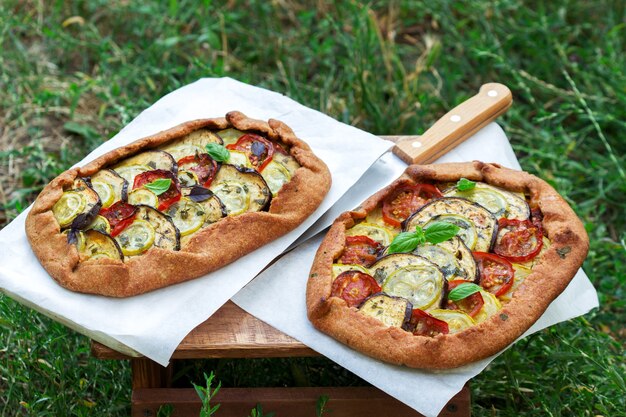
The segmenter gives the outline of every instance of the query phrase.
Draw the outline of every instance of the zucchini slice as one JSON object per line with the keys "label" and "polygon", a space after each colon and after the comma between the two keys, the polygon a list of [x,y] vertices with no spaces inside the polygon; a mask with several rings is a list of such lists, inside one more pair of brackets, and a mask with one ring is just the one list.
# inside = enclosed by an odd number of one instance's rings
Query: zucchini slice
{"label": "zucchini slice", "polygon": [[480,323],[486,320],[492,316],[499,311],[502,307],[501,303],[495,295],[487,291],[481,290],[480,292],[482,296],[484,303],[480,311],[475,315],[474,319],[476,323]]}
{"label": "zucchini slice", "polygon": [[80,255],[83,260],[94,259],[100,259],[105,258],[123,260],[123,255],[121,250],[116,241],[108,235],[92,228],[91,230],[81,232],[83,242],[79,250]]}
{"label": "zucchini slice", "polygon": [[273,160],[281,165],[289,172],[290,176],[293,176],[298,168],[300,168],[300,165],[293,156],[285,154],[279,152],[275,152],[273,156]]}
{"label": "zucchini slice", "polygon": [[99,171],[91,177],[92,188],[97,192],[100,197],[102,203],[102,207],[108,207],[120,200],[126,201],[128,192],[128,182],[114,171],[109,169],[104,169]]}
{"label": "zucchini slice", "polygon": [[210,189],[221,201],[225,206],[227,214],[232,216],[248,212],[261,211],[268,205],[271,198],[271,192],[265,181],[261,175],[252,169],[241,168],[228,164],[222,164],[216,176],[210,185]]}
{"label": "zucchini slice", "polygon": [[442,271],[435,264],[420,256],[409,254],[400,253],[385,256],[370,267],[371,275],[380,283],[384,292],[391,295],[398,296],[408,299],[414,307],[424,310],[430,307],[437,307],[441,305],[447,284]]}
{"label": "zucchini slice", "polygon": [[245,134],[245,132],[232,128],[221,130],[216,133],[222,140],[224,146],[231,144],[233,144],[237,142],[239,138]]}
{"label": "zucchini slice", "polygon": [[273,160],[268,163],[268,164],[261,172],[262,177],[264,178],[274,197],[277,194],[284,184],[288,182],[291,178],[291,175],[287,169],[281,164]]}
{"label": "zucchini slice", "polygon": [[242,152],[233,150],[229,150],[229,158],[228,162],[229,164],[248,168],[252,168],[252,165],[248,158],[246,154]]}
{"label": "zucchini slice", "polygon": [[448,281],[459,279],[474,281],[478,278],[478,271],[475,260],[471,252],[459,237],[456,236],[451,239],[434,245],[430,244],[420,245],[411,253],[421,256],[436,264],[441,270]]}
{"label": "zucchini slice", "polygon": [[137,255],[142,253],[154,246],[165,249],[174,250],[180,250],[180,233],[170,218],[166,215],[151,207],[143,205],[138,205],[135,221],[115,237],[124,255],[129,256]]}
{"label": "zucchini slice", "polygon": [[134,205],[146,205],[155,208],[157,208],[159,204],[158,196],[153,192],[145,188],[138,188],[131,191],[128,195],[128,203]]}
{"label": "zucchini slice", "polygon": [[131,188],[133,184],[135,176],[142,172],[159,169],[169,171],[176,173],[178,168],[177,163],[171,154],[161,150],[147,150],[129,158],[123,160],[112,168],[114,171],[127,180]]}
{"label": "zucchini slice", "polygon": [[71,189],[64,192],[57,202],[53,205],[52,212],[62,229],[71,225],[75,229],[82,229],[88,226],[99,211],[101,207],[100,199],[97,193],[88,184],[83,178],[77,178],[74,182]]}
{"label": "zucchini slice", "polygon": [[92,230],[90,229],[96,230],[102,233],[109,234],[110,234],[111,230],[110,224],[108,220],[103,216],[99,215],[97,215],[90,224],[87,228],[87,230]]}
{"label": "zucchini slice", "polygon": [[346,271],[354,270],[365,273],[369,274],[369,271],[365,268],[363,266],[354,264],[333,264],[332,267],[332,276],[333,280],[342,273]]}
{"label": "zucchini slice", "polygon": [[359,312],[368,316],[374,317],[386,325],[392,327],[396,327],[405,329],[410,319],[413,307],[409,300],[401,297],[397,297],[382,293],[378,293],[372,295],[365,299],[359,307]]}
{"label": "zucchini slice", "polygon": [[393,239],[394,235],[393,231],[385,227],[375,224],[366,222],[362,222],[347,230],[346,231],[346,236],[354,236],[361,235],[366,236],[379,243],[383,246],[388,246]]}
{"label": "zucchini slice", "polygon": [[472,251],[488,252],[495,240],[497,227],[497,219],[493,214],[483,207],[466,199],[454,197],[445,197],[433,201],[425,205],[407,219],[403,231],[412,231],[417,226],[423,228],[436,221],[442,221],[452,223],[460,227],[458,235],[468,248]]}
{"label": "zucchini slice", "polygon": [[503,189],[478,181],[473,189],[464,191],[460,191],[455,187],[451,187],[443,192],[445,197],[461,197],[479,204],[488,210],[498,218],[504,217],[511,219],[525,220],[529,218],[530,214],[530,210],[526,201],[515,194]]}
{"label": "zucchini slice", "polygon": [[192,200],[186,197],[185,196],[168,208],[167,213],[170,217],[180,233],[181,237],[189,235],[197,231],[205,224],[207,213],[203,205]]}
{"label": "zucchini slice", "polygon": [[457,333],[464,330],[469,328],[475,324],[475,321],[467,314],[461,311],[457,310],[434,309],[427,312],[439,320],[442,320],[448,323],[449,329],[449,334]]}

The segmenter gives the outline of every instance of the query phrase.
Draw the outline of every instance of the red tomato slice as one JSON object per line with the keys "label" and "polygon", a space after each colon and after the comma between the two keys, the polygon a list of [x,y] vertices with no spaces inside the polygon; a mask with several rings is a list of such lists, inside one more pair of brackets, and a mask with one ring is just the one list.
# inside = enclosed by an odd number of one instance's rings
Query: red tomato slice
{"label": "red tomato slice", "polygon": [[357,236],[347,236],[345,242],[345,248],[341,256],[338,261],[339,263],[348,264],[355,264],[362,265],[367,267],[374,263],[377,257],[378,253],[382,248],[381,244],[366,236],[359,235]]}
{"label": "red tomato slice", "polygon": [[99,213],[101,215],[107,219],[111,227],[110,235],[113,237],[117,236],[122,231],[133,222],[137,211],[136,207],[123,201],[119,201],[109,207],[101,209]]}
{"label": "red tomato slice", "polygon": [[498,255],[484,252],[473,252],[480,274],[480,284],[485,290],[490,292],[497,296],[501,296],[510,290],[514,281],[514,271],[510,262],[506,259]]}
{"label": "red tomato slice", "polygon": [[449,333],[449,326],[445,321],[438,319],[420,309],[413,309],[411,318],[409,324],[414,335],[428,336],[432,337],[438,334],[445,334]]}
{"label": "red tomato slice", "polygon": [[[447,309],[453,309],[460,310],[466,313],[472,317],[475,317],[484,305],[484,300],[479,291],[467,297],[457,301],[448,300]],[[455,280],[448,282],[448,289],[449,291],[453,289],[460,284],[470,282],[465,280]]]}
{"label": "red tomato slice", "polygon": [[197,154],[195,155],[191,155],[183,158],[178,161],[178,165],[179,169],[183,169],[194,172],[197,176],[200,184],[207,188],[209,187],[218,170],[218,165],[216,161],[211,158],[208,154]]}
{"label": "red tomato slice", "polygon": [[136,176],[134,180],[133,189],[137,189],[158,179],[170,179],[171,181],[169,189],[158,196],[159,203],[158,210],[163,211],[167,210],[170,206],[181,199],[180,185],[177,178],[171,171],[163,170],[153,170],[144,172]]}
{"label": "red tomato slice", "polygon": [[241,136],[236,143],[227,145],[226,148],[230,150],[236,150],[245,153],[252,165],[257,171],[261,172],[272,159],[275,149],[273,144],[268,140],[256,134],[246,134]]}
{"label": "red tomato slice", "polygon": [[518,220],[501,218],[498,223],[499,229],[494,248],[494,252],[512,262],[523,262],[532,259],[540,252],[543,244],[543,235],[541,230],[528,220]]}
{"label": "red tomato slice", "polygon": [[345,300],[349,307],[355,307],[361,304],[363,300],[373,294],[380,292],[381,288],[373,277],[363,272],[353,270],[349,270],[342,273],[336,278],[332,285],[331,292],[331,296],[339,297]]}
{"label": "red tomato slice", "polygon": [[383,201],[383,220],[387,223],[395,227],[400,227],[403,221],[420,208],[431,200],[442,197],[441,192],[434,186],[430,184],[420,184],[412,185],[408,184],[398,188]]}
{"label": "red tomato slice", "polygon": [[540,208],[538,207],[533,207],[535,208],[531,208],[531,212],[530,217],[531,223],[541,231],[541,232],[543,236],[543,223],[542,225],[543,217],[543,213],[542,213]]}

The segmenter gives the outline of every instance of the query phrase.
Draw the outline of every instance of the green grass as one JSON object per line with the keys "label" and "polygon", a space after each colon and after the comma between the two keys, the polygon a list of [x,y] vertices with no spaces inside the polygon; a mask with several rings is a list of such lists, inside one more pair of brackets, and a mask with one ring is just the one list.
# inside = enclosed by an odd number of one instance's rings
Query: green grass
{"label": "green grass", "polygon": [[[306,7],[291,1],[218,2],[176,1],[160,2],[56,1],[45,2],[8,0],[0,3],[0,222],[6,223],[31,202],[45,183],[111,136],[162,95],[203,76],[228,76],[283,93],[306,105],[375,134],[419,134],[454,105],[475,94],[482,83],[496,80],[511,87],[516,103],[500,120],[524,168],[551,182],[584,220],[592,244],[585,268],[600,295],[601,308],[585,317],[552,327],[521,342],[501,356],[472,381],[473,415],[542,415],[611,416],[626,415],[625,356],[626,324],[626,145],[625,4],[619,1],[556,1],[374,2],[363,5],[348,1],[312,2]],[[128,415],[130,380],[127,364],[90,359],[87,339],[0,295],[0,415]],[[224,386],[267,381],[298,385],[332,382],[361,383],[328,361],[283,360],[249,364],[204,362],[202,369],[190,370],[192,382],[202,383],[202,374],[213,369]],[[243,368],[250,377],[237,377]]]}

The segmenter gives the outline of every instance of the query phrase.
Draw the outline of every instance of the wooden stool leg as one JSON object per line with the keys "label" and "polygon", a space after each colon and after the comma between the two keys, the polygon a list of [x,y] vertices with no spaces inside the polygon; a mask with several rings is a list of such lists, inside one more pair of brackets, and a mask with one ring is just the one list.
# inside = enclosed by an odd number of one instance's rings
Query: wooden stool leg
{"label": "wooden stool leg", "polygon": [[133,390],[143,388],[170,388],[172,383],[173,369],[171,365],[164,367],[149,359],[145,358],[134,358],[131,360],[132,382],[132,386]]}

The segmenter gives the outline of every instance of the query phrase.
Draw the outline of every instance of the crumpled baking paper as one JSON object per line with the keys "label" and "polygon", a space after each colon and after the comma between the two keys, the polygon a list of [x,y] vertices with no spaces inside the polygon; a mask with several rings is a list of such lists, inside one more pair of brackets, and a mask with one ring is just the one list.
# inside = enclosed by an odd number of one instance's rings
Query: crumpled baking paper
{"label": "crumpled baking paper", "polygon": [[[307,319],[305,297],[308,269],[302,266],[312,264],[316,251],[324,237],[322,232],[291,251],[253,280],[234,297],[233,301],[249,313],[298,340],[392,396],[428,417],[436,417],[448,401],[461,390],[467,381],[481,372],[497,355],[454,370],[432,372],[391,365],[368,357],[340,343],[314,328]],[[404,171],[407,165],[391,153],[387,153],[369,169],[354,187],[339,200],[299,241],[314,235],[330,225],[339,213],[353,208],[376,191],[387,185]],[[505,135],[498,125],[492,123],[435,162],[461,162],[475,160],[498,163],[509,168],[520,169],[519,164]],[[520,339],[549,326],[584,314],[598,306],[597,293],[581,268],[563,293],[553,302],[542,316]]]}
{"label": "crumpled baking paper", "polygon": [[[163,365],[168,363],[173,352],[183,338],[195,327],[209,317],[286,248],[309,227],[346,192],[378,157],[391,147],[390,143],[306,107],[283,95],[227,78],[201,79],[167,95],[143,112],[119,133],[96,149],[76,165],[81,166],[108,151],[187,121],[200,118],[222,117],[229,111],[238,110],[253,118],[265,120],[275,118],[288,124],[328,166],[333,178],[332,188],[317,211],[295,230],[221,269],[198,279],[126,299],[117,299],[71,292],[59,286],[43,269],[31,250],[24,232],[24,221],[29,208],[0,232],[0,290],[20,302],[27,305],[108,346],[127,354],[142,354]],[[350,155],[350,163],[346,163],[346,155]]]}

